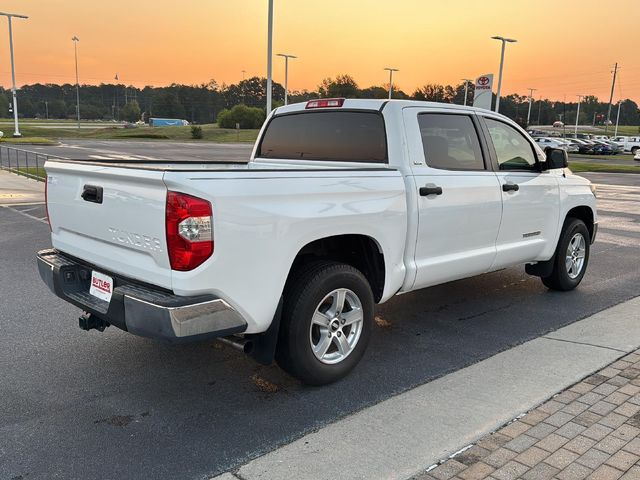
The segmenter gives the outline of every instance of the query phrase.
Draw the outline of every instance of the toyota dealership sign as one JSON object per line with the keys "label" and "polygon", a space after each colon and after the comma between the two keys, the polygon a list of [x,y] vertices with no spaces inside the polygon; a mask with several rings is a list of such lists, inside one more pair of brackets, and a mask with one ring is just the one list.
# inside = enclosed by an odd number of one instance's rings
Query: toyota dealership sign
{"label": "toyota dealership sign", "polygon": [[475,89],[473,106],[490,110],[492,101],[493,74],[486,74],[478,77],[475,83]]}

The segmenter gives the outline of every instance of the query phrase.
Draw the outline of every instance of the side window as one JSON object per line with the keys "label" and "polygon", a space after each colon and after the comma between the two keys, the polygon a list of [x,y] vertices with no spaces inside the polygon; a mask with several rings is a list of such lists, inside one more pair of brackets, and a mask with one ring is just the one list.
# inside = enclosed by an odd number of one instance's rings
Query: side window
{"label": "side window", "polygon": [[467,115],[423,113],[418,115],[418,120],[426,162],[429,167],[448,170],[484,170],[485,167],[477,133],[471,118]]}
{"label": "side window", "polygon": [[497,155],[499,170],[536,170],[536,158],[532,146],[526,138],[518,131],[512,127],[499,121],[488,118],[484,118],[486,123]]}

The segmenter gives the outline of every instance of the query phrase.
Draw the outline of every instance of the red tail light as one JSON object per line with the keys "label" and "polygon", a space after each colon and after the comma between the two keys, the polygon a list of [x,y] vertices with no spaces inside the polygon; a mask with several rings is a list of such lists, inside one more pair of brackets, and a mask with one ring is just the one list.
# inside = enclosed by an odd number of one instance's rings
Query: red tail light
{"label": "red tail light", "polygon": [[345,99],[343,98],[332,98],[328,99],[324,99],[312,100],[308,101],[305,107],[306,109],[325,108],[338,107],[342,107],[344,103]]}
{"label": "red tail light", "polygon": [[171,268],[178,271],[187,271],[192,270],[200,265],[212,255],[214,248],[213,238],[212,207],[209,201],[181,193],[169,191],[167,195],[166,206],[166,229],[167,245]]}
{"label": "red tail light", "polygon": [[48,208],[48,184],[49,178],[47,175],[44,182],[45,184],[44,197],[45,195],[45,209],[47,220],[49,227],[49,228],[51,232],[52,230],[49,213]]}

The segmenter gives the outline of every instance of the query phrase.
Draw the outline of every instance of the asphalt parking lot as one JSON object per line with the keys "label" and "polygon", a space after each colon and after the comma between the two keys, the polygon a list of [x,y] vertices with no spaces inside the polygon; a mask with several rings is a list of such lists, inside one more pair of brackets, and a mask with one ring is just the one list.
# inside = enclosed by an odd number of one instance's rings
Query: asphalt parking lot
{"label": "asphalt parking lot", "polygon": [[570,293],[548,292],[537,278],[529,277],[518,267],[403,295],[378,308],[376,324],[369,350],[359,367],[344,381],[322,388],[304,387],[281,372],[276,366],[262,367],[233,350],[216,342],[177,346],[164,345],[110,328],[103,333],[81,331],[77,327],[78,310],[53,296],[39,280],[33,252],[50,246],[43,205],[0,207],[0,379],[0,478],[38,479],[43,478],[186,478],[201,479],[223,472],[333,421],[403,391],[449,373],[640,294],[640,175],[584,174],[599,185],[600,228],[588,272],[580,288]]}

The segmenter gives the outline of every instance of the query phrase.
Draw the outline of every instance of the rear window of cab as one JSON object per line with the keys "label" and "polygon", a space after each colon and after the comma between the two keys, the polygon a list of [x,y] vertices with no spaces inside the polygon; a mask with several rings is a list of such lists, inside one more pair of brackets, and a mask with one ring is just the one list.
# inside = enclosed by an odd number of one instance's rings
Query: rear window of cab
{"label": "rear window of cab", "polygon": [[273,117],[268,124],[258,148],[257,157],[262,158],[373,163],[387,163],[387,147],[384,120],[381,114],[375,111],[343,111],[320,111],[286,114]]}

